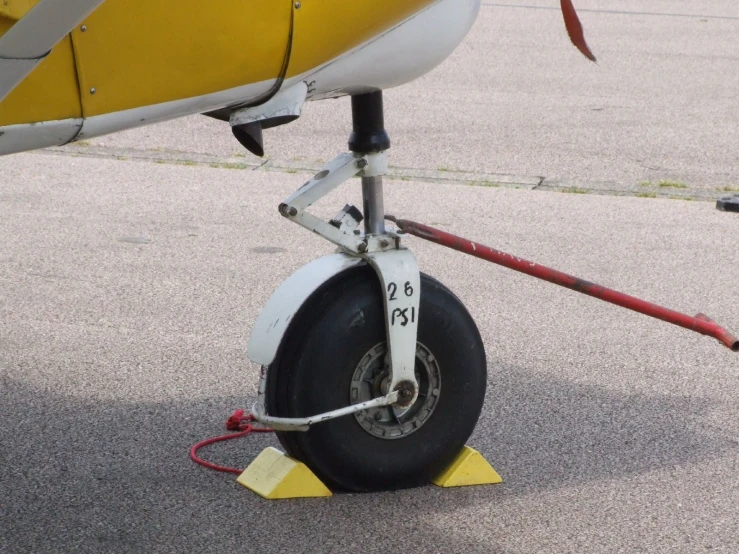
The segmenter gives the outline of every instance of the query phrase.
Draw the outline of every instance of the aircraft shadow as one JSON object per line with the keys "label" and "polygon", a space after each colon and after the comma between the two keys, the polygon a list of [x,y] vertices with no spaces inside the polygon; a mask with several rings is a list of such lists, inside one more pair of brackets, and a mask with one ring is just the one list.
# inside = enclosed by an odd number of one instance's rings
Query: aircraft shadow
{"label": "aircraft shadow", "polygon": [[[492,532],[481,535],[454,515],[456,511],[580,483],[646,473],[662,468],[697,463],[737,452],[737,444],[730,435],[702,424],[700,419],[712,409],[711,403],[699,398],[668,397],[638,393],[623,395],[600,387],[541,378],[512,368],[501,368],[492,378],[485,409],[470,444],[480,450],[506,479],[501,486],[445,490],[430,486],[413,490],[366,495],[339,494],[330,499],[266,502],[236,484],[234,476],[210,471],[191,463],[187,449],[198,440],[225,432],[223,422],[234,408],[249,406],[253,399],[236,396],[191,402],[129,403],[71,398],[5,379],[0,390],[0,461],[1,519],[0,550],[44,552],[384,552],[397,548],[420,552],[510,552],[497,544]],[[206,448],[201,454],[213,461],[242,468],[265,447],[278,444],[272,435],[259,435]]]}

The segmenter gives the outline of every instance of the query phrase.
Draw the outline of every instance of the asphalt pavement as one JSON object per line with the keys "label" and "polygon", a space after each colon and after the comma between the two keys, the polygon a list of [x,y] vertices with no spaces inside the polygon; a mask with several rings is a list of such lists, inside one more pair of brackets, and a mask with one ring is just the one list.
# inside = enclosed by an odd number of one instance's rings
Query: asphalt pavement
{"label": "asphalt pavement", "polygon": [[[397,492],[278,502],[267,502],[235,483],[235,476],[205,470],[189,461],[188,448],[198,440],[223,433],[225,417],[254,403],[259,369],[245,357],[253,321],[276,286],[303,264],[333,248],[280,217],[275,207],[325,161],[346,147],[350,118],[346,100],[310,104],[299,122],[265,133],[268,157],[262,161],[240,151],[226,124],[198,116],[64,147],[0,159],[0,552],[227,552],[630,553],[739,553],[739,357],[713,340],[409,237],[423,270],[441,280],[465,302],[481,330],[488,354],[489,383],[483,415],[469,443],[486,457],[505,480],[501,486],[440,489],[432,486]],[[702,312],[738,332],[739,215],[716,211],[714,199],[739,187],[736,171],[739,7],[728,1],[577,1],[598,66],[585,61],[567,41],[555,2],[484,2],[480,19],[460,50],[430,76],[386,95],[393,167],[385,189],[387,210],[688,313]],[[213,446],[202,453],[215,462],[244,467],[275,438],[267,434]],[[357,185],[350,183],[320,203],[315,212],[328,218],[346,203],[362,204]]]}

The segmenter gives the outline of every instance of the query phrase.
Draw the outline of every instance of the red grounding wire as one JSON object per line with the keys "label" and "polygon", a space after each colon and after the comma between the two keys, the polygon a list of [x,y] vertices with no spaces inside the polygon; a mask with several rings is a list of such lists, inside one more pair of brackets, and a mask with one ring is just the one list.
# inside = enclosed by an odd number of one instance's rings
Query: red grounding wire
{"label": "red grounding wire", "polygon": [[253,415],[244,416],[244,410],[238,410],[226,421],[226,428],[230,431],[238,431],[234,433],[204,440],[197,443],[190,450],[190,456],[193,461],[203,466],[213,470],[230,473],[241,474],[243,470],[219,465],[209,462],[197,456],[198,450],[204,447],[215,443],[238,438],[246,436],[252,433],[266,433],[273,432],[274,429],[255,427],[250,423],[255,421]]}

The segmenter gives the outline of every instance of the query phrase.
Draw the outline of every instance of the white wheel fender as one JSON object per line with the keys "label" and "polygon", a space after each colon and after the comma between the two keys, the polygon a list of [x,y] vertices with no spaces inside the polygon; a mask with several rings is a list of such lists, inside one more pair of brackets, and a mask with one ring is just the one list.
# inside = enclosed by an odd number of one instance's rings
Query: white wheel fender
{"label": "white wheel fender", "polygon": [[335,253],[317,259],[301,268],[289,277],[273,294],[263,309],[253,328],[247,350],[248,357],[252,362],[267,367],[274,361],[279,347],[290,323],[301,307],[314,292],[324,283],[336,275],[352,267],[365,263],[362,258],[340,253]]}

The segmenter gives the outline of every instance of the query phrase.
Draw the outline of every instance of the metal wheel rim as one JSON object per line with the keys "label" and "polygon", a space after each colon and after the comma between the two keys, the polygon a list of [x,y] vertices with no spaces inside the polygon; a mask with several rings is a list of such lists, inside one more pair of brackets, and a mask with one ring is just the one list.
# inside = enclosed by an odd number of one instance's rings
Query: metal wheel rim
{"label": "metal wheel rim", "polygon": [[[440,368],[436,359],[428,348],[417,342],[415,372],[419,387],[419,395],[415,403],[408,408],[402,409],[389,406],[370,409],[354,414],[355,419],[364,430],[375,437],[387,440],[404,438],[420,429],[430,418],[436,407],[440,398],[441,386]],[[354,371],[350,387],[350,403],[354,404],[370,400],[387,394],[386,387],[389,380],[387,342],[381,342],[371,349],[364,355]]]}

